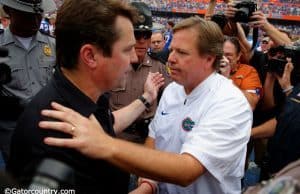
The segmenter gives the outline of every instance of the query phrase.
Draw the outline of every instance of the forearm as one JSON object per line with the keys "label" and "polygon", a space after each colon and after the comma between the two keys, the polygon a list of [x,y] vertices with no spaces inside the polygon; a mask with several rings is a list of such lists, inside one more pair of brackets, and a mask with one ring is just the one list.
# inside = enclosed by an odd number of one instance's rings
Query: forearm
{"label": "forearm", "polygon": [[144,145],[149,148],[155,149],[155,139],[152,138],[148,136],[145,141]]}
{"label": "forearm", "polygon": [[284,45],[291,44],[291,40],[286,34],[281,32],[277,29],[272,24],[268,23],[263,27],[263,29],[273,41],[276,45]]}
{"label": "forearm", "polygon": [[255,109],[257,104],[259,100],[259,96],[257,94],[251,93],[248,92],[244,90],[243,92],[249,103],[253,111]]}
{"label": "forearm", "polygon": [[251,133],[251,137],[254,138],[265,138],[270,137],[274,135],[277,123],[277,120],[274,118],[254,128],[252,128]]}
{"label": "forearm", "polygon": [[265,81],[263,88],[264,94],[262,102],[262,109],[264,110],[272,108],[275,106],[274,95],[273,90],[275,82],[275,78],[269,73],[267,73]]}
{"label": "forearm", "polygon": [[123,108],[113,112],[114,118],[115,118],[114,129],[116,134],[120,133],[121,132],[131,124],[144,112],[146,108],[144,104],[138,99],[137,99],[127,106]]}
{"label": "forearm", "polygon": [[111,144],[106,146],[107,152],[108,154],[106,160],[128,171],[143,177],[149,178],[155,180],[164,182],[168,182],[185,186],[191,183],[201,175],[205,170],[201,163],[189,154],[178,154],[163,152],[145,147],[140,145],[136,145],[122,140],[116,139],[111,138]]}
{"label": "forearm", "polygon": [[237,35],[240,42],[243,46],[245,50],[246,51],[251,52],[251,46],[248,41],[243,29],[242,28],[241,24],[239,23],[235,24],[237,25],[237,29],[238,33]]}
{"label": "forearm", "polygon": [[207,8],[204,18],[209,18],[209,20],[214,13],[214,9],[216,5],[217,1],[215,0],[210,0],[210,1]]}
{"label": "forearm", "polygon": [[249,43],[247,39],[240,23],[235,24],[237,25],[237,36],[239,40],[241,48],[242,54],[243,54],[247,64],[248,62],[249,64],[249,61],[253,53],[251,49],[251,45]]}

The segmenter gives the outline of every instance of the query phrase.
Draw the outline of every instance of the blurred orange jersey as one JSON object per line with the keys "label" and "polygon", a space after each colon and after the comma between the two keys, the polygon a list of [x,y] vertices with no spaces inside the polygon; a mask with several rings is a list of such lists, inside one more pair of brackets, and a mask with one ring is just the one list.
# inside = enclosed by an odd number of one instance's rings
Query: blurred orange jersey
{"label": "blurred orange jersey", "polygon": [[249,65],[244,64],[240,64],[240,65],[237,71],[232,74],[230,78],[234,81],[233,82],[237,87],[250,93],[252,93],[256,94],[260,97],[262,97],[262,85],[258,74],[255,68]]}

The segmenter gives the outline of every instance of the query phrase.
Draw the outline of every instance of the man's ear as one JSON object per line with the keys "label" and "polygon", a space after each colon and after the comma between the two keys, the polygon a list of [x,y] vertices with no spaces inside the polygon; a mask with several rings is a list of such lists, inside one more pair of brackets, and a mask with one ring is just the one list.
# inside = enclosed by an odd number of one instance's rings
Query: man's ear
{"label": "man's ear", "polygon": [[97,61],[99,57],[103,56],[102,52],[96,47],[94,45],[90,44],[86,44],[81,47],[79,56],[80,56],[82,62],[87,65],[91,68],[95,68],[97,65]]}
{"label": "man's ear", "polygon": [[216,58],[216,56],[208,55],[206,55],[206,65],[207,63],[206,68],[209,69],[211,68],[211,65],[212,67]]}

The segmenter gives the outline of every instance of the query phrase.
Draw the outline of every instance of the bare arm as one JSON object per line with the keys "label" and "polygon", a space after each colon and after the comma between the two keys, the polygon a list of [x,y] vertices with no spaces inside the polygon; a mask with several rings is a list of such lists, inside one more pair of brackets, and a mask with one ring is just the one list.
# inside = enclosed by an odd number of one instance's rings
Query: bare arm
{"label": "bare arm", "polygon": [[144,145],[149,148],[155,149],[155,139],[153,139],[153,138],[148,136],[146,140]]}
{"label": "bare arm", "polygon": [[[127,106],[123,108],[113,112],[113,114],[115,118],[114,129],[116,134],[120,133],[132,123],[144,112],[146,108],[144,104],[139,100],[137,99]],[[164,79],[161,73],[153,73],[149,72],[148,76],[144,85],[144,94],[142,95],[147,101],[147,102],[151,103],[155,100],[156,100],[159,88],[164,84]]]}
{"label": "bare arm", "polygon": [[108,151],[111,155],[105,159],[118,166],[128,171],[138,175],[144,177],[150,178],[159,181],[168,182],[176,184],[183,186],[187,186],[195,180],[206,171],[201,163],[196,159],[192,156],[188,154],[177,154],[164,152],[153,149],[147,148],[133,144],[129,142],[111,138],[111,148],[107,147]]}
{"label": "bare arm", "polygon": [[271,24],[268,21],[266,17],[263,12],[259,11],[255,11],[251,17],[254,21],[250,22],[249,24],[253,27],[258,27],[260,28],[268,34],[268,35],[273,41],[276,45],[286,45],[291,44],[291,39],[285,33],[281,32]]}
{"label": "bare arm", "polygon": [[[114,118],[115,116],[114,129],[115,133],[118,134],[121,132],[137,119],[145,110],[146,108],[144,104],[139,100],[137,99],[127,106],[123,108],[113,112]],[[145,97],[144,93],[143,96]]]}
{"label": "bare arm", "polygon": [[216,5],[217,1],[215,0],[210,0],[209,4],[208,5],[207,10],[206,10],[204,18],[207,20],[211,20],[211,18],[214,13],[214,9]]}
{"label": "bare arm", "polygon": [[275,106],[274,95],[273,90],[275,82],[275,77],[271,74],[273,73],[267,72],[265,82],[263,88],[264,92],[263,101],[263,109],[269,109],[274,107]]}
{"label": "bare arm", "polygon": [[[169,153],[156,150],[114,138],[107,135],[102,129],[96,118],[92,114],[89,119],[70,109],[57,104],[58,103],[52,103],[52,107],[56,110],[46,110],[42,111],[42,115],[64,121],[64,122],[43,121],[38,125],[42,128],[48,128],[61,131],[65,133],[71,134],[74,138],[59,139],[61,138],[45,138],[45,143],[49,145],[72,148],[75,148],[83,154],[92,158],[105,160],[128,171],[136,174],[140,176],[150,178],[158,181],[162,181],[187,186],[205,172],[204,166],[196,159],[192,156],[186,153],[182,154]],[[76,129],[72,130],[73,126]]]}
{"label": "bare arm", "polygon": [[251,137],[256,138],[265,138],[270,137],[274,135],[277,123],[277,120],[274,118],[254,128],[252,128],[251,135]]}
{"label": "bare arm", "polygon": [[246,63],[249,63],[249,61],[253,55],[253,50],[251,50],[251,46],[247,39],[247,38],[243,29],[240,23],[236,23],[237,29],[237,36],[239,40],[241,46],[241,50],[244,57]]}
{"label": "bare arm", "polygon": [[247,99],[253,111],[255,109],[258,102],[260,98],[257,94],[246,92],[248,91],[243,90],[242,91]]}

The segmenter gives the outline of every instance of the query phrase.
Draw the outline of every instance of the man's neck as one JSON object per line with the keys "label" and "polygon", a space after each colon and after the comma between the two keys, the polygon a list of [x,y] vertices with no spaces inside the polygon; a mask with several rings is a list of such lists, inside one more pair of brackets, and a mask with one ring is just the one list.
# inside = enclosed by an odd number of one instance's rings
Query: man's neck
{"label": "man's neck", "polygon": [[77,69],[72,69],[72,70],[64,68],[61,68],[61,70],[64,76],[75,86],[83,93],[88,97],[94,102],[96,103],[103,92],[98,89],[93,83],[90,78],[90,76],[85,76],[88,75],[83,72],[85,71],[81,71]]}

